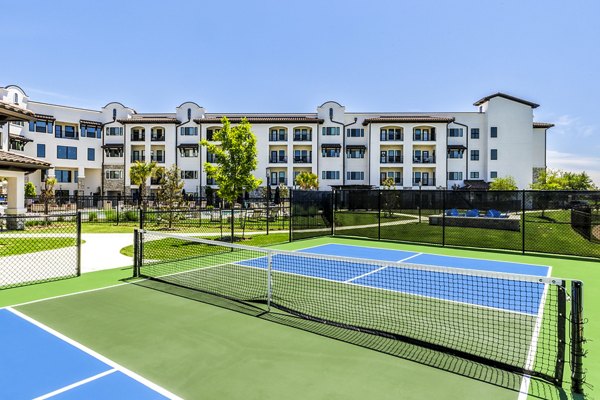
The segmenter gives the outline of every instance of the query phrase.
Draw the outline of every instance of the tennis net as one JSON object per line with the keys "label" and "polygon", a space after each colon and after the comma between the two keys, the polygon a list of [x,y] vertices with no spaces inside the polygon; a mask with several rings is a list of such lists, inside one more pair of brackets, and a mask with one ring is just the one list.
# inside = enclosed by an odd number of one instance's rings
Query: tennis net
{"label": "tennis net", "polygon": [[563,376],[565,347],[566,299],[565,282],[561,279],[382,261],[339,257],[252,247],[159,232],[138,231],[136,242],[135,275],[223,297],[231,300],[258,305],[268,311],[275,309],[298,317],[339,327],[400,340],[501,369],[541,378],[560,386]]}

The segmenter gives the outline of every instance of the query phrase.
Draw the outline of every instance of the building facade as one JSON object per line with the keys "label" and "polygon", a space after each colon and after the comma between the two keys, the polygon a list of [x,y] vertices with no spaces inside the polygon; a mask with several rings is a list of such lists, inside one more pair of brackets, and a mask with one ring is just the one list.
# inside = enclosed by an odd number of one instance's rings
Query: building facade
{"label": "building facade", "polygon": [[[99,111],[32,101],[20,87],[12,85],[0,89],[0,100],[33,112],[35,121],[5,124],[1,130],[3,147],[14,153],[39,159],[52,164],[51,169],[30,174],[28,179],[39,188],[46,175],[57,177],[57,194],[135,194],[138,188],[130,183],[129,168],[135,161],[154,162],[167,168],[175,163],[180,169],[186,193],[202,194],[205,186],[215,186],[202,166],[214,158],[199,143],[201,139],[211,140],[215,131],[221,128],[220,119],[225,114],[234,125],[244,117],[248,119],[257,138],[258,166],[254,174],[266,184],[294,186],[295,175],[303,171],[314,172],[319,178],[320,188],[326,190],[333,186],[366,185],[379,187],[385,178],[392,178],[397,189],[479,187],[498,177],[514,176],[519,188],[527,188],[546,165],[546,132],[553,124],[533,122],[533,111],[537,104],[501,93],[485,97],[473,104],[478,108],[472,112],[387,113],[349,112],[337,102],[329,101],[319,106],[314,113],[240,113],[214,114],[192,102],[184,102],[171,113],[140,113],[117,102],[110,102]],[[158,179],[148,181],[151,192],[158,188]]]}

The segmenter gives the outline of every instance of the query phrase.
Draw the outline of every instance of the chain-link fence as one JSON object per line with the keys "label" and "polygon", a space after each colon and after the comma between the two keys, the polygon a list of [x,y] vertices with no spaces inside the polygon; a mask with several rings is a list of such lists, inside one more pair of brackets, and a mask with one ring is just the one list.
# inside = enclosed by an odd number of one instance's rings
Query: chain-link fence
{"label": "chain-link fence", "polygon": [[72,277],[80,275],[81,231],[81,216],[75,213],[56,215],[0,215],[0,289],[8,288]]}
{"label": "chain-link fence", "polygon": [[[587,257],[600,257],[600,191],[474,191],[347,189],[332,192],[333,235],[373,239],[467,247],[485,248],[571,255]],[[322,228],[329,227],[326,222],[326,206],[317,207],[330,192],[297,191],[292,198],[292,239],[298,239],[306,237],[328,235],[327,229],[313,230],[310,235],[304,234],[307,228],[300,223],[308,216],[321,224]]]}
{"label": "chain-link fence", "polygon": [[290,234],[291,240],[295,240],[323,236],[330,236],[333,232],[333,211],[332,206],[333,196],[332,192],[294,190],[291,195],[291,211]]}

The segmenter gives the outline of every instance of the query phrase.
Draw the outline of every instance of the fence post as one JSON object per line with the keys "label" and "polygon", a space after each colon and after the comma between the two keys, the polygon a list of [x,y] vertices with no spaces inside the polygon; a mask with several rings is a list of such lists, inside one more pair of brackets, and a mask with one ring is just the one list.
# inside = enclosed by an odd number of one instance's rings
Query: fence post
{"label": "fence post", "polygon": [[522,234],[522,254],[526,253],[525,252],[525,235],[526,215],[525,211],[526,205],[526,193],[524,188],[522,191],[522,230],[521,228]]}
{"label": "fence post", "polygon": [[269,227],[270,211],[270,207],[269,202],[270,198],[269,191],[267,191],[266,208],[266,235],[269,235]]}
{"label": "fence post", "polygon": [[382,190],[380,189],[378,189],[378,240],[381,240],[381,204]]}
{"label": "fence post", "polygon": [[143,209],[142,208],[138,208],[139,220],[139,229],[144,229],[145,227],[145,213]]}
{"label": "fence post", "polygon": [[269,250],[267,258],[268,264],[267,289],[267,312],[271,311],[272,289],[272,254]]}
{"label": "fence post", "polygon": [[335,236],[335,213],[337,206],[337,198],[336,189],[332,189],[331,214],[332,221],[331,222],[331,236]]}
{"label": "fence post", "polygon": [[288,220],[289,238],[289,242],[293,241],[292,231],[292,227],[293,215],[292,216],[293,209],[292,205],[293,199],[293,190],[289,190],[289,203]]}
{"label": "fence post", "polygon": [[572,390],[576,393],[582,393],[584,380],[583,361],[584,352],[583,349],[583,344],[585,340],[583,334],[583,327],[584,323],[583,314],[583,283],[580,281],[571,281],[571,314],[570,318],[571,324],[571,374]]}
{"label": "fence post", "polygon": [[119,225],[119,204],[120,202],[117,198],[116,211],[116,225]]}
{"label": "fence post", "polygon": [[446,224],[445,226],[446,206],[446,202],[447,190],[442,190],[442,241],[442,246],[445,246],[446,232],[445,233]]}
{"label": "fence post", "polygon": [[81,252],[82,242],[81,238],[82,234],[82,224],[81,211],[77,211],[76,216],[76,236],[77,236],[76,240],[77,244],[76,243],[77,253],[77,276],[81,276]]}
{"label": "fence post", "polygon": [[235,202],[232,202],[231,205],[230,227],[231,229],[231,243],[234,243],[234,220],[235,206]]}

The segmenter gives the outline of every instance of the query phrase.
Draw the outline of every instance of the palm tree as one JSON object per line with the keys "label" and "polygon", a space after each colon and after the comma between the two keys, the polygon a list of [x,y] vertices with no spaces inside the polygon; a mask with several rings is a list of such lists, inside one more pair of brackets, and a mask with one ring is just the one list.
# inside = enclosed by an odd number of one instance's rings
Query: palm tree
{"label": "palm tree", "polygon": [[309,190],[318,188],[318,177],[314,173],[308,172],[302,172],[296,176],[296,183],[300,188],[302,190]]}
{"label": "palm tree", "polygon": [[143,202],[144,210],[146,207],[147,202],[146,197],[147,182],[148,178],[155,177],[160,170],[155,162],[151,162],[147,164],[139,161],[136,161],[130,168],[130,175],[131,183],[139,186],[139,195]]}

